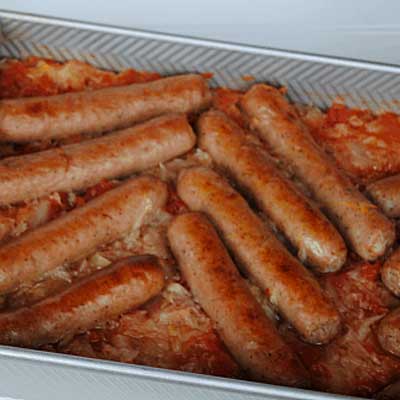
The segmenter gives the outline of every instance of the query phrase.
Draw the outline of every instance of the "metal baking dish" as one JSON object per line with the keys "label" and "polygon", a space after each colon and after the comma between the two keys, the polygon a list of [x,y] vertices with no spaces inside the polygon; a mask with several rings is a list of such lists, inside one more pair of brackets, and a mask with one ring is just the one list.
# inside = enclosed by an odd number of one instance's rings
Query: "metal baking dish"
{"label": "metal baking dish", "polygon": [[[287,86],[289,97],[294,101],[325,108],[334,100],[339,98],[350,106],[367,107],[373,110],[389,110],[400,112],[400,67],[275,50],[132,30],[0,11],[0,57],[11,57],[20,58],[32,55],[60,60],[76,59],[88,62],[100,68],[120,70],[130,67],[158,72],[164,75],[198,71],[214,73],[210,83],[215,86],[225,86],[236,89],[245,89],[255,81],[267,81],[274,84]],[[71,356],[0,346],[0,396],[16,399],[97,399],[152,399],[196,400],[273,399],[334,400],[355,398],[236,380],[220,378]]]}

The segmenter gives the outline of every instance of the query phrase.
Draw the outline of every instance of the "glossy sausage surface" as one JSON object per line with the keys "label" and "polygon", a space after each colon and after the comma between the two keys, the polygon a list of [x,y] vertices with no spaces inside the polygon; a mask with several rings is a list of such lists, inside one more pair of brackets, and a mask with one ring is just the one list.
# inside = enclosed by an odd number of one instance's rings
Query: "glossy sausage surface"
{"label": "glossy sausage surface", "polygon": [[135,307],[139,306],[158,294],[164,285],[164,274],[155,257],[151,256],[140,256],[124,259],[77,282],[57,295],[43,300],[29,307],[24,307],[14,311],[0,314],[0,343],[26,347],[35,347],[45,344],[56,342],[95,327],[103,322],[113,319]]}
{"label": "glossy sausage surface", "polygon": [[381,345],[385,350],[394,355],[400,357],[400,308],[397,308],[385,316],[381,321],[379,325],[378,332],[378,338]]}
{"label": "glossy sausage surface", "polygon": [[19,238],[0,247],[0,293],[5,293],[17,288],[20,284],[36,281],[42,274],[66,263],[70,263],[86,256],[95,251],[98,246],[117,240],[142,224],[144,218],[164,206],[167,198],[167,189],[165,184],[156,178],[144,176],[137,178],[131,179],[119,186],[101,195],[79,208],[75,209],[48,223],[28,232]]}
{"label": "glossy sausage surface", "polygon": [[257,216],[250,208],[244,199],[220,176],[212,170],[202,167],[197,167],[183,170],[179,177],[177,188],[179,195],[191,210],[203,212],[208,215],[217,228],[226,244],[233,254],[238,263],[257,285],[263,289],[271,302],[285,318],[289,320],[306,341],[313,343],[325,343],[330,341],[338,332],[340,328],[340,319],[338,313],[324,295],[319,285],[310,272],[291,255],[273,233]]}
{"label": "glossy sausage surface", "polygon": [[259,206],[285,235],[296,249],[301,260],[311,265],[320,272],[331,272],[339,270],[345,262],[347,253],[345,243],[337,231],[321,212],[306,199],[294,186],[290,181],[281,175],[265,151],[259,146],[247,140],[245,132],[222,112],[212,110],[202,114],[198,122],[199,140],[199,146],[210,154],[219,167],[226,171],[245,192],[249,193]]}
{"label": "glossy sausage surface", "polygon": [[381,269],[381,277],[383,282],[388,289],[393,292],[396,296],[400,296],[400,248],[397,248],[387,259],[384,263]]}
{"label": "glossy sausage surface", "polygon": [[268,319],[261,307],[253,297],[249,289],[233,263],[227,251],[224,247],[215,230],[205,216],[198,213],[188,213],[176,217],[169,226],[168,235],[170,244],[184,278],[188,283],[195,298],[214,322],[222,339],[232,354],[245,371],[254,379],[265,382],[294,386],[304,386],[306,382],[306,373],[298,358],[280,336],[272,321]]}
{"label": "glossy sausage surface", "polygon": [[170,114],[156,118],[142,124],[98,138],[41,152],[20,156],[7,158],[0,161],[0,205],[33,199],[55,191],[66,191],[77,190],[93,185],[101,180],[125,176],[152,167],[189,151],[195,144],[196,139],[185,115]]}
{"label": "glossy sausage surface", "polygon": [[351,246],[354,251],[364,259],[373,260],[383,255],[393,243],[395,238],[394,226],[383,214],[356,189],[348,178],[338,170],[334,164],[317,144],[301,122],[294,107],[286,100],[280,91],[273,87],[261,84],[256,84],[242,98],[240,105],[251,127],[255,129],[274,153],[293,170],[294,174],[306,184],[314,196],[326,210],[329,216],[338,227]]}
{"label": "glossy sausage surface", "polygon": [[190,74],[170,77],[147,83],[107,88],[89,91],[62,94],[53,96],[25,98],[0,101],[0,140],[4,141],[21,142],[59,138],[81,134],[88,134],[99,133],[127,127],[135,123],[168,113],[187,113],[200,111],[208,106],[211,100],[211,93],[205,79],[199,75]]}
{"label": "glossy sausage surface", "polygon": [[368,193],[376,204],[380,207],[387,216],[396,218],[400,216],[400,175],[393,175],[395,176],[388,177],[372,183],[368,185],[366,189]]}

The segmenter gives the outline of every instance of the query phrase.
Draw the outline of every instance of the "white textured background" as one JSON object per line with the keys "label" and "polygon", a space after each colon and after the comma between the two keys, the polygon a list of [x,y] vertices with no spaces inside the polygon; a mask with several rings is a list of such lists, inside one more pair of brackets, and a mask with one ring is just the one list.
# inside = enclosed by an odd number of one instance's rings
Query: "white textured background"
{"label": "white textured background", "polygon": [[286,49],[390,63],[400,64],[400,0],[230,0],[75,0],[0,0],[0,8],[5,9],[110,24],[114,25],[195,36]]}

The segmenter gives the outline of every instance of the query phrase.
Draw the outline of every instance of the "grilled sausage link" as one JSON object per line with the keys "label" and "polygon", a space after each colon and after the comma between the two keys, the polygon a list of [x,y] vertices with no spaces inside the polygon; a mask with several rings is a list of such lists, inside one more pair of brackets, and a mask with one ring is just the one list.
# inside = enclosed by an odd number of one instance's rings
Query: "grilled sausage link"
{"label": "grilled sausage link", "polygon": [[385,350],[399,357],[400,357],[400,307],[387,314],[382,320],[379,325],[378,332],[378,338],[381,345]]}
{"label": "grilled sausage link", "polygon": [[340,326],[340,319],[338,313],[325,297],[317,282],[312,276],[309,271],[294,258],[250,208],[244,199],[221,177],[210,169],[198,167],[183,170],[178,179],[177,191],[179,195],[192,210],[205,212],[216,225],[225,242],[247,274],[266,292],[272,304],[276,306],[280,313],[290,321],[307,342],[314,343],[327,343],[338,333]]}
{"label": "grilled sausage link", "polygon": [[395,381],[395,382],[389,385],[380,391],[376,396],[376,400],[398,400],[400,397],[400,381]]}
{"label": "grilled sausage link", "polygon": [[169,226],[168,237],[173,252],[178,261],[181,271],[195,298],[214,322],[221,337],[227,347],[245,371],[254,379],[260,381],[293,386],[304,386],[306,382],[306,373],[299,360],[288,345],[283,341],[274,325],[267,317],[260,306],[254,298],[236,268],[213,227],[202,214],[195,213],[188,213],[176,217]]}
{"label": "grilled sausage link", "polygon": [[257,204],[286,236],[297,250],[301,260],[312,265],[318,272],[331,272],[339,270],[345,262],[347,253],[345,243],[336,230],[321,212],[314,206],[309,203],[305,196],[300,193],[289,180],[282,176],[266,153],[263,149],[246,139],[245,132],[224,114],[218,111],[209,111],[202,114],[198,122],[199,140],[199,146],[210,154],[214,161],[235,180],[245,192],[250,193]]}
{"label": "grilled sausage link", "polygon": [[280,157],[308,187],[319,202],[323,205],[330,217],[337,225],[354,250],[364,259],[371,261],[384,254],[393,243],[395,238],[395,233],[393,224],[353,186],[349,179],[339,171],[327,156],[318,146],[300,121],[295,110],[277,89],[266,85],[256,84],[242,98],[240,105],[250,124],[266,142],[274,154]]}
{"label": "grilled sausage link", "polygon": [[107,192],[84,205],[27,233],[19,238],[0,247],[0,293],[7,293],[22,284],[37,280],[42,274],[66,263],[70,263],[91,253],[99,246],[114,241],[140,226],[144,218],[158,209],[164,206],[167,198],[167,189],[165,184],[157,179],[149,177],[139,177],[128,181],[120,186]]}
{"label": "grilled sausage link", "polygon": [[383,282],[388,289],[393,292],[396,296],[400,296],[400,246],[390,255],[383,265],[381,269],[381,277]]}
{"label": "grilled sausage link", "polygon": [[52,96],[15,99],[0,101],[0,141],[23,142],[66,137],[80,134],[99,133],[124,128],[136,123],[164,114],[173,112],[182,113],[197,112],[207,107],[211,100],[211,93],[204,78],[199,75],[182,75],[161,79],[153,82],[106,88],[90,91],[70,93]]}
{"label": "grilled sausage link", "polygon": [[140,256],[124,259],[77,282],[57,295],[43,300],[29,307],[24,307],[17,310],[0,314],[0,343],[26,347],[35,347],[45,344],[54,343],[92,328],[103,322],[114,319],[133,308],[141,305],[159,293],[164,285],[164,274],[155,257],[151,256]]}
{"label": "grilled sausage link", "polygon": [[387,216],[395,218],[400,217],[400,175],[393,175],[395,176],[388,177],[372,183],[368,185],[366,189],[368,193],[376,204],[380,207]]}
{"label": "grilled sausage link", "polygon": [[94,184],[103,179],[123,176],[149,168],[187,152],[194,146],[196,138],[185,116],[173,114],[159,117],[139,125],[98,138],[37,153],[7,158],[0,162],[0,205],[36,198],[55,191],[67,191],[81,189]]}

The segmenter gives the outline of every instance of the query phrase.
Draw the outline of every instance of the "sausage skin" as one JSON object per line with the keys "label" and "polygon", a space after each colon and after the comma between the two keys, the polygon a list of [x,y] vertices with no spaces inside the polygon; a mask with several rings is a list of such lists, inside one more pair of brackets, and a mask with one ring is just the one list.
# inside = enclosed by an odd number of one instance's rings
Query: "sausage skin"
{"label": "sausage skin", "polygon": [[372,199],[383,211],[387,216],[395,218],[400,217],[400,175],[395,175],[374,182],[367,186],[366,190]]}
{"label": "sausage skin", "polygon": [[382,320],[379,325],[378,332],[378,338],[382,348],[390,353],[400,357],[400,307],[387,314]]}
{"label": "sausage skin", "polygon": [[400,246],[390,255],[383,265],[381,269],[381,277],[383,282],[387,288],[397,296],[400,296]]}
{"label": "sausage skin", "polygon": [[212,110],[202,114],[198,122],[199,140],[199,146],[210,154],[214,161],[235,180],[245,192],[249,192],[260,207],[285,235],[297,250],[301,260],[311,265],[320,273],[338,271],[344,264],[347,254],[345,243],[334,227],[318,209],[309,203],[305,196],[300,193],[289,180],[282,176],[266,153],[263,149],[247,140],[245,132],[222,112]]}
{"label": "sausage skin", "polygon": [[324,295],[318,284],[309,271],[292,256],[283,245],[249,207],[244,199],[220,176],[211,170],[203,167],[184,169],[178,179],[177,190],[180,197],[192,210],[206,213],[216,225],[226,244],[231,250],[239,264],[258,286],[264,290],[270,301],[284,317],[288,319],[307,342],[318,344],[328,342],[339,332],[340,324],[339,314]]}
{"label": "sausage skin", "polygon": [[174,112],[182,113],[197,112],[207,107],[211,101],[211,93],[205,79],[199,75],[190,74],[165,78],[149,83],[135,84],[81,92],[69,93],[54,96],[26,98],[0,101],[0,140],[4,141],[21,142],[59,138],[81,134],[98,133],[124,128],[136,123],[164,114]]}
{"label": "sausage skin", "polygon": [[45,299],[29,307],[24,307],[17,310],[0,314],[0,343],[8,345],[27,347],[35,347],[45,344],[54,343],[97,326],[99,323],[114,319],[133,308],[141,305],[159,293],[164,285],[164,276],[162,268],[158,265],[157,258],[152,256],[140,256],[124,259],[77,282],[65,290],[54,296]]}
{"label": "sausage skin", "polygon": [[3,205],[36,198],[55,191],[67,191],[81,189],[94,184],[102,180],[123,176],[149,168],[187,152],[195,145],[196,138],[185,115],[172,114],[159,117],[139,125],[98,138],[37,153],[7,158],[0,162],[0,205]]}
{"label": "sausage skin", "polygon": [[389,385],[379,392],[376,396],[376,400],[398,400],[400,397],[400,381],[395,381],[395,382]]}
{"label": "sausage skin", "polygon": [[273,323],[268,318],[249,290],[219,238],[215,230],[205,216],[198,213],[188,213],[175,217],[168,229],[168,236],[171,248],[179,264],[180,269],[194,296],[201,306],[214,322],[222,340],[244,370],[255,380],[277,384],[293,386],[304,386],[306,382],[306,373],[298,358],[289,346],[283,341]]}
{"label": "sausage skin", "polygon": [[280,157],[308,187],[316,198],[326,210],[329,216],[338,227],[355,252],[364,259],[371,261],[383,255],[393,243],[395,238],[394,226],[387,218],[354,187],[349,179],[337,169],[334,164],[319,147],[306,129],[301,123],[294,108],[276,88],[261,84],[256,84],[244,96],[240,102],[240,106],[252,128],[256,129],[271,149],[273,153]]}
{"label": "sausage skin", "polygon": [[143,219],[165,205],[167,197],[167,189],[165,184],[158,179],[146,176],[128,180],[123,184],[103,194],[84,205],[48,223],[28,232],[19,238],[0,247],[0,293],[6,293],[16,288],[22,283],[28,283],[37,280],[42,274],[64,264],[78,260],[95,251],[98,246],[111,242],[123,236],[142,223]]}

